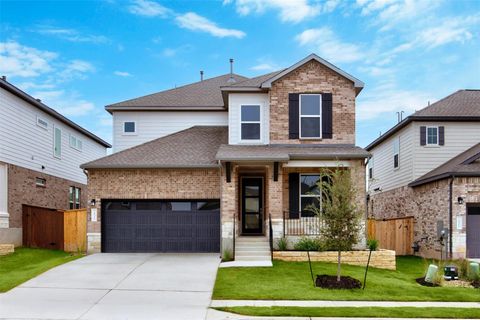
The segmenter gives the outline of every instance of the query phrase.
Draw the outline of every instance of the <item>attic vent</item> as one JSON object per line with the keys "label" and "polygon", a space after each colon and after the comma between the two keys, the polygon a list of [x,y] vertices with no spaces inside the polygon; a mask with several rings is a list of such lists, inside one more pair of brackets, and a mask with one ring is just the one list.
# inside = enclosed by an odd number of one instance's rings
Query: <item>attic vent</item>
{"label": "attic vent", "polygon": [[236,81],[233,76],[233,63],[234,61],[231,57],[230,59],[230,77],[227,82],[228,83],[235,83]]}

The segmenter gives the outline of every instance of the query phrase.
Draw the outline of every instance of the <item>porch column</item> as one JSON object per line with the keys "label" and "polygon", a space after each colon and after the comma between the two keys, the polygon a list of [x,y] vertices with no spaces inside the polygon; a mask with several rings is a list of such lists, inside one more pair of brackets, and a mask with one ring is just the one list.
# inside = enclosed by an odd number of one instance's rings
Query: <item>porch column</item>
{"label": "porch column", "polygon": [[230,254],[233,255],[234,237],[235,237],[234,233],[238,235],[239,225],[237,217],[238,199],[238,166],[232,163],[231,166],[231,178],[230,182],[227,182],[226,175],[227,173],[225,163],[222,167],[221,171],[222,171],[220,179],[221,181],[221,254],[223,255],[225,251],[230,251]]}
{"label": "porch column", "polygon": [[269,214],[272,220],[272,226],[273,232],[274,246],[276,246],[278,241],[283,235],[283,172],[281,163],[278,164],[278,179],[274,179],[274,162],[267,167],[267,192],[266,196],[268,200],[268,205],[266,215],[267,227],[266,225],[267,230],[266,234],[268,235],[269,229],[268,220]]}

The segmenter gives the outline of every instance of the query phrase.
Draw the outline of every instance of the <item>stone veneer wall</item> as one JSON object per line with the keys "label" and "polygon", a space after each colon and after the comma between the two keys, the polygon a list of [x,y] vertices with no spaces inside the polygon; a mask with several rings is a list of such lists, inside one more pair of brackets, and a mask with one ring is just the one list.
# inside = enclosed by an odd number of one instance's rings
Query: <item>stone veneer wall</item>
{"label": "stone veneer wall", "polygon": [[88,180],[89,186],[88,199],[96,199],[95,209],[97,207],[97,222],[91,221],[91,208],[88,209],[87,240],[87,250],[89,253],[94,252],[99,252],[101,248],[100,234],[101,230],[101,199],[220,199],[220,171],[217,169],[90,169],[88,172]]}
{"label": "stone veneer wall", "polygon": [[[81,198],[80,207],[86,207],[87,191],[87,186],[83,184],[71,181],[50,175],[28,169],[10,164],[8,164],[8,198],[9,228],[22,228],[22,204],[49,208],[60,209],[64,210],[69,209],[69,187],[73,186],[81,188]],[[46,187],[40,187],[36,186],[36,177],[46,179]]]}
{"label": "stone veneer wall", "polygon": [[[396,270],[396,260],[395,251],[389,250],[381,250],[377,251],[373,251],[371,256],[370,265],[372,267],[391,270]],[[366,266],[368,260],[369,252],[365,250],[363,251],[346,251],[341,253],[341,262],[345,264],[364,266]],[[273,251],[273,258],[277,260],[288,261],[308,261],[307,251]],[[334,251],[327,251],[323,252],[310,252],[310,257],[311,261],[317,261],[337,263],[338,253]]]}
{"label": "stone veneer wall", "polygon": [[[315,61],[310,61],[273,83],[270,93],[270,143],[299,143],[306,144],[311,143],[334,144],[355,144],[355,100],[356,94],[353,82],[347,79],[330,69]],[[333,101],[333,139],[309,140],[289,139],[288,111],[289,93],[307,93],[309,92],[314,93],[323,92],[332,93]]]}
{"label": "stone veneer wall", "polygon": [[[437,221],[443,221],[444,227],[449,228],[449,178],[412,188],[406,186],[371,195],[370,201],[368,205],[370,217],[376,219],[415,216],[414,240],[420,243],[420,255],[426,257],[437,258],[441,257],[442,247],[437,237]],[[480,203],[480,178],[455,178],[453,184],[453,191],[452,195],[453,203],[453,252],[454,258],[465,258],[466,250],[466,203]],[[459,205],[457,201],[458,196],[464,198],[464,205]],[[458,219],[462,220],[462,229],[457,228]],[[446,249],[443,246],[443,257]]]}

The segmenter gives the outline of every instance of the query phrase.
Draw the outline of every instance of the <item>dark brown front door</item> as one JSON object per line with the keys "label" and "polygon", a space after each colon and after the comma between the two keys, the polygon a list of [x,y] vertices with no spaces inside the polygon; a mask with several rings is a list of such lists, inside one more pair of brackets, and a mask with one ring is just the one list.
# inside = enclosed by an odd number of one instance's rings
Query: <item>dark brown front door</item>
{"label": "dark brown front door", "polygon": [[242,234],[263,234],[263,178],[244,177],[242,180],[242,194],[241,198],[242,204]]}
{"label": "dark brown front door", "polygon": [[467,217],[466,228],[467,233],[466,237],[467,253],[467,258],[480,258],[480,203],[467,204]]}

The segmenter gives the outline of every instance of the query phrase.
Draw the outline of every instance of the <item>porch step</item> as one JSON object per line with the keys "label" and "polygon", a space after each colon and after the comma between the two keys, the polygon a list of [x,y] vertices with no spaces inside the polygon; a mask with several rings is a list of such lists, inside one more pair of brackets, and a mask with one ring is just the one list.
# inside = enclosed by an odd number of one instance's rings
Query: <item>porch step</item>
{"label": "porch step", "polygon": [[271,258],[270,254],[266,255],[261,255],[257,256],[253,255],[244,255],[240,256],[236,255],[235,260],[236,261],[267,261],[271,259]]}
{"label": "porch step", "polygon": [[267,237],[263,236],[255,236],[249,237],[245,236],[243,237],[239,237],[235,239],[235,261],[243,262],[248,261],[270,261],[271,257],[269,241]]}
{"label": "porch step", "polygon": [[235,252],[236,258],[240,257],[249,256],[260,256],[264,257],[266,256],[270,256],[270,251],[263,250],[259,251],[249,250],[245,250],[241,251],[237,250]]}

